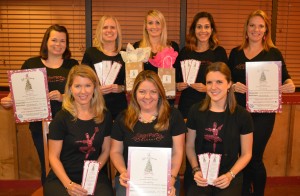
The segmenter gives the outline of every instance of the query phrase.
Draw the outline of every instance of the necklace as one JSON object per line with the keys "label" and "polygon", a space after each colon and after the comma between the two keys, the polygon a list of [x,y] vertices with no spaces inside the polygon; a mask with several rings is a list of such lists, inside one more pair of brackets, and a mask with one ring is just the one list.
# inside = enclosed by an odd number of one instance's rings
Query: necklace
{"label": "necklace", "polygon": [[153,115],[149,118],[145,118],[140,112],[139,117],[139,121],[143,123],[151,123],[157,118],[157,114]]}

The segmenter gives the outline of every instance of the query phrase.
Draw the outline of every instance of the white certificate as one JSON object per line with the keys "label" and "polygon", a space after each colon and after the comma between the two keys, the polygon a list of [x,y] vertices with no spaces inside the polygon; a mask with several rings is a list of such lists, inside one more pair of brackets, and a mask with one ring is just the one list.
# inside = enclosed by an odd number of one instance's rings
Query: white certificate
{"label": "white certificate", "polygon": [[37,69],[15,70],[8,71],[8,74],[10,89],[13,101],[13,105],[15,120],[17,123],[37,121],[46,120],[52,120],[51,114],[50,101],[48,98],[48,84],[47,79],[46,68],[39,68]]}
{"label": "white certificate", "polygon": [[258,112],[262,113],[273,112],[282,112],[281,93],[279,89],[281,85],[281,68],[282,64],[281,61],[265,61],[263,62],[246,62],[246,85],[248,88],[246,95],[246,107],[249,112]]}
{"label": "white certificate", "polygon": [[221,160],[221,154],[209,153],[205,153],[203,154],[199,154],[198,157],[199,162],[202,173],[204,179],[206,179],[208,184],[214,186],[214,183],[213,183],[216,178],[218,178],[219,173],[219,169]]}
{"label": "white certificate", "polygon": [[169,185],[171,173],[171,148],[163,148],[133,147],[129,147],[128,158],[128,165],[129,187],[127,188],[126,195],[129,196],[154,196],[167,196],[170,189]]}
{"label": "white certificate", "polygon": [[95,190],[96,185],[98,177],[99,170],[99,166],[100,166],[98,161],[92,160],[86,160],[84,163],[84,167],[82,179],[82,184],[81,184],[84,189],[88,191],[88,195],[93,195]]}

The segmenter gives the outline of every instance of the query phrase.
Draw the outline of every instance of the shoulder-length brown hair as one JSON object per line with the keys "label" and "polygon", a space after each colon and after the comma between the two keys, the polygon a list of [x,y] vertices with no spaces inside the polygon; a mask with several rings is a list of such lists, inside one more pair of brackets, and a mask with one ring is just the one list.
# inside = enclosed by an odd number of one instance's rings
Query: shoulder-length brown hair
{"label": "shoulder-length brown hair", "polygon": [[145,70],[145,71],[140,72],[136,78],[132,90],[130,103],[125,113],[125,125],[128,129],[133,131],[134,126],[138,120],[141,109],[137,101],[136,95],[139,87],[142,82],[147,80],[148,81],[154,84],[154,85],[157,89],[159,94],[159,99],[157,107],[158,112],[157,123],[154,128],[158,131],[160,131],[168,129],[169,125],[170,111],[170,106],[166,98],[166,96],[164,88],[158,75],[153,71],[149,70]]}
{"label": "shoulder-length brown hair", "polygon": [[209,47],[212,51],[213,50],[217,47],[219,42],[217,36],[217,30],[216,25],[214,21],[213,17],[210,13],[206,12],[199,12],[194,16],[193,20],[189,29],[189,32],[186,38],[186,48],[192,51],[195,51],[197,48],[197,38],[195,32],[198,20],[201,18],[207,18],[210,23],[210,24],[212,31],[211,35],[209,39]]}
{"label": "shoulder-length brown hair", "polygon": [[269,51],[271,47],[276,48],[272,40],[271,33],[271,22],[267,15],[264,11],[260,10],[256,10],[249,14],[247,19],[244,25],[243,37],[242,38],[242,43],[239,48],[239,50],[241,50],[247,47],[248,47],[249,43],[248,35],[247,34],[247,30],[250,19],[254,17],[254,16],[258,16],[262,18],[264,20],[266,28],[265,37],[266,38],[262,39],[262,43],[264,50]]}
{"label": "shoulder-length brown hair", "polygon": [[100,90],[99,82],[98,78],[96,74],[92,68],[86,65],[76,65],[70,70],[65,88],[65,93],[62,106],[65,110],[72,114],[72,115],[76,121],[78,116],[78,112],[76,106],[74,102],[74,98],[71,92],[71,87],[73,84],[74,78],[77,76],[90,79],[92,82],[94,86],[94,91],[93,96],[90,103],[90,108],[92,109],[94,116],[94,122],[99,123],[103,122],[104,118],[104,113],[106,110],[105,103],[104,99]]}
{"label": "shoulder-length brown hair", "polygon": [[66,34],[66,48],[62,56],[63,59],[70,59],[71,57],[71,52],[69,46],[69,35],[67,29],[63,26],[57,24],[53,24],[55,25],[50,26],[46,31],[44,35],[40,49],[40,55],[42,59],[47,60],[48,58],[48,45],[47,45],[50,35],[51,32],[54,31],[61,32]]}
{"label": "shoulder-length brown hair", "polygon": [[[206,77],[208,73],[213,72],[218,72],[222,73],[225,77],[228,83],[230,83],[232,79],[231,76],[231,72],[229,68],[225,63],[221,62],[214,62],[207,67],[205,77]],[[230,112],[231,113],[233,113],[235,111],[236,105],[237,104],[236,101],[233,89],[232,88],[232,84],[228,91],[226,100],[226,104]],[[205,111],[209,110],[211,99],[207,93],[206,96],[199,108],[200,111]]]}
{"label": "shoulder-length brown hair", "polygon": [[122,36],[121,27],[116,17],[109,15],[105,15],[101,17],[98,23],[96,30],[95,37],[93,41],[93,46],[97,48],[99,49],[97,50],[103,51],[103,33],[102,33],[105,21],[108,19],[112,19],[116,24],[117,36],[117,38],[115,42],[115,51],[113,52],[120,52],[122,47]]}

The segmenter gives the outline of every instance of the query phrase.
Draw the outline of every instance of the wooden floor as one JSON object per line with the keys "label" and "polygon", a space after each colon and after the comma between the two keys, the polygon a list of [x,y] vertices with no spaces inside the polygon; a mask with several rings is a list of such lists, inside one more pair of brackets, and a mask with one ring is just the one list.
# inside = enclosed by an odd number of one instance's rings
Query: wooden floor
{"label": "wooden floor", "polygon": [[[265,196],[300,196],[300,177],[269,177],[267,181],[266,191],[265,192]],[[13,181],[5,180],[0,180],[0,196],[29,196],[36,190],[40,187],[40,182],[37,180],[11,180]]]}

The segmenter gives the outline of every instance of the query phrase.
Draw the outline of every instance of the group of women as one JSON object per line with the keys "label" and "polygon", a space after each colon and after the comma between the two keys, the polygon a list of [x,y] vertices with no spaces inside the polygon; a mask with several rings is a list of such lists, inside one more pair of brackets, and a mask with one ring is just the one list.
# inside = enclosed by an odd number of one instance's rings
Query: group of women
{"label": "group of women", "polygon": [[[164,49],[172,47],[179,54],[175,62],[177,90],[181,92],[178,109],[171,107],[157,73],[157,68],[148,62],[144,63],[144,70],[136,77],[128,104],[124,93],[125,65],[120,54],[122,39],[121,27],[114,16],[102,16],[98,24],[93,46],[85,51],[81,65],[70,56],[68,32],[63,26],[55,25],[51,26],[44,35],[39,57],[32,58],[25,62],[22,69],[43,67],[47,68],[52,113],[54,118],[49,127],[49,157],[51,168],[46,180],[43,165],[41,122],[30,123],[30,128],[34,142],[39,153],[43,173],[44,195],[86,195],[87,191],[81,187],[84,160],[98,160],[100,167],[95,195],[113,195],[111,183],[108,178],[106,164],[109,157],[117,170],[115,185],[117,195],[126,195],[126,188],[130,179],[127,174],[128,146],[172,148],[171,177],[169,195],[179,195],[179,181],[178,174],[185,150],[187,156],[186,169],[184,177],[185,195],[263,195],[266,179],[266,172],[262,159],[263,153],[274,126],[275,113],[248,113],[245,109],[245,94],[247,90],[245,83],[245,63],[253,61],[282,61],[282,85],[280,89],[282,93],[291,93],[295,91],[295,87],[287,71],[281,52],[272,44],[270,22],[266,14],[260,10],[252,12],[245,22],[243,40],[240,46],[232,50],[228,59],[224,48],[218,44],[217,29],[212,15],[204,11],[196,14],[189,29],[185,47],[180,51],[176,43],[167,39],[166,20],[159,10],[150,10],[145,17],[142,40],[134,44],[135,47],[151,47],[151,58]],[[222,155],[218,177],[209,185],[201,170],[197,155],[205,153],[213,153]],[[105,61],[118,63],[122,66],[113,85],[99,85],[99,79],[95,72],[94,64]],[[180,62],[192,59],[202,62],[194,84],[188,84],[183,80]],[[12,99],[10,94],[0,101],[4,107],[12,107]],[[63,108],[59,111],[57,107]]]}

